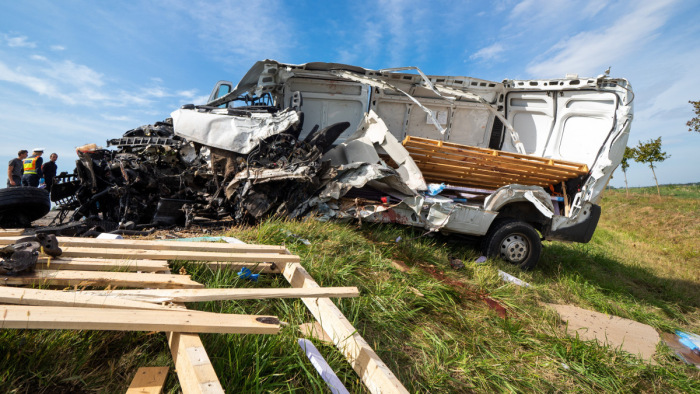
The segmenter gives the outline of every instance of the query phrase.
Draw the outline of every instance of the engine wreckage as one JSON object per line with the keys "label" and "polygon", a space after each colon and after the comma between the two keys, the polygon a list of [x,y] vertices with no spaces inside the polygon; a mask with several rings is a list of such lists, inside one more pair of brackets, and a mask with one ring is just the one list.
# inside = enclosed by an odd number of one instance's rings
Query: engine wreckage
{"label": "engine wreckage", "polygon": [[630,128],[632,92],[626,80],[606,77],[518,81],[491,82],[467,77],[427,76],[417,69],[370,70],[354,66],[330,63],[284,64],[269,60],[257,62],[236,86],[224,80],[216,84],[207,105],[184,105],[164,121],[127,131],[122,137],[106,142],[110,149],[80,148],[74,174],[61,174],[50,196],[59,207],[58,226],[41,230],[66,235],[89,235],[98,232],[138,232],[154,226],[190,225],[198,217],[252,224],[273,215],[295,218],[311,215],[324,219],[359,219],[372,222],[392,222],[448,233],[459,233],[482,237],[485,252],[530,269],[540,256],[540,239],[589,242],[601,211],[596,204],[615,167],[620,163]]}

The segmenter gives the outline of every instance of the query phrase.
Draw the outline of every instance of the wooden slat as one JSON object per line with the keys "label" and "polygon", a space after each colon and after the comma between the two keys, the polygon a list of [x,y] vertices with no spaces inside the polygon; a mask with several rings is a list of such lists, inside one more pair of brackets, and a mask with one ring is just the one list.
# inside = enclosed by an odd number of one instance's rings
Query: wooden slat
{"label": "wooden slat", "polygon": [[[331,337],[336,346],[344,355],[370,392],[375,393],[409,393],[390,370],[331,300],[327,298],[302,298],[302,300],[315,318],[322,326],[324,331]],[[291,285],[298,288],[315,288],[320,287],[299,263],[287,265],[286,269],[283,274]]]}
{"label": "wooden slat", "polygon": [[39,268],[43,269],[64,270],[95,271],[109,271],[116,270],[134,272],[138,271],[143,272],[156,272],[165,271],[170,268],[166,260],[148,260],[144,259],[138,260],[126,260],[86,258],[68,258],[62,257],[56,258],[40,257],[37,263]]}
{"label": "wooden slat", "polygon": [[74,292],[15,287],[0,286],[0,303],[19,305],[50,306],[80,307],[101,308],[133,309],[168,310],[186,310],[185,308],[170,306],[166,306],[142,301],[112,297],[102,294],[93,294],[86,292]]}
{"label": "wooden slat", "polygon": [[239,253],[217,252],[208,252],[165,250],[121,249],[92,248],[86,247],[62,247],[63,251],[60,257],[85,257],[115,259],[147,259],[170,260],[201,261],[221,261],[244,262],[272,262],[276,263],[299,262],[299,257],[294,255],[267,253]]}
{"label": "wooden slat", "polygon": [[222,300],[265,299],[273,298],[277,299],[286,298],[319,297],[333,297],[343,298],[359,296],[359,290],[355,287],[323,287],[319,288],[264,289],[260,288],[251,289],[247,288],[225,289],[187,289],[165,290],[158,289],[140,290],[121,290],[87,291],[82,293],[105,296],[110,296],[134,300],[159,303],[164,302],[198,302]]}
{"label": "wooden slat", "polygon": [[203,285],[190,279],[190,275],[166,275],[151,273],[109,272],[83,271],[61,270],[38,270],[34,273],[16,277],[10,276],[0,277],[0,285],[45,285],[68,286],[98,286],[103,287],[109,285],[119,287],[166,288],[201,288]]}
{"label": "wooden slat", "polygon": [[18,236],[24,234],[25,230],[26,229],[0,229],[0,236]]}
{"label": "wooden slat", "polygon": [[473,152],[466,150],[444,150],[438,147],[428,147],[424,145],[418,145],[411,142],[406,146],[411,152],[411,156],[419,160],[422,158],[441,159],[444,164],[456,164],[473,165],[492,169],[496,170],[501,169],[506,169],[510,171],[518,171],[527,173],[544,172],[555,174],[559,176],[577,176],[580,172],[577,168],[571,167],[556,167],[552,164],[545,164],[538,162],[533,162],[522,159],[517,159],[501,157],[478,152]]}
{"label": "wooden slat", "polygon": [[[60,247],[86,247],[112,249],[128,249],[151,250],[203,252],[242,253],[261,253],[286,254],[287,250],[284,246],[272,245],[260,245],[236,244],[209,242],[191,242],[169,241],[145,240],[119,239],[103,239],[72,237],[57,237]],[[4,245],[12,243],[21,237],[15,237],[5,236],[0,238],[0,245]]]}
{"label": "wooden slat", "polygon": [[170,347],[178,378],[183,394],[223,394],[224,391],[198,334],[171,332],[168,335],[168,343]]}
{"label": "wooden slat", "polygon": [[126,394],[157,394],[161,393],[164,384],[170,367],[140,367],[137,371],[131,383],[126,392]]}
{"label": "wooden slat", "polygon": [[[276,317],[270,316],[261,316],[182,311],[136,310],[60,307],[0,305],[0,327],[6,329],[10,328],[19,329],[56,329],[89,330],[146,331],[172,331],[196,333],[271,334],[276,334],[279,330],[279,325]],[[257,320],[261,318],[270,319],[270,325]]]}
{"label": "wooden slat", "polygon": [[510,184],[518,184],[544,186],[558,183],[587,173],[588,169],[585,164],[563,161],[480,148],[434,140],[408,136],[404,141],[405,146],[428,182],[447,182],[458,185],[496,188]]}

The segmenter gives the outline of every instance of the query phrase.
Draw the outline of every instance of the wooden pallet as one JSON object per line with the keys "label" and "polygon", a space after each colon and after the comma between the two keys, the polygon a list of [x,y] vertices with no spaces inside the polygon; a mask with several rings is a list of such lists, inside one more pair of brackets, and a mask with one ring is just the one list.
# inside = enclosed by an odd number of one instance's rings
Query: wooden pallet
{"label": "wooden pallet", "polygon": [[426,181],[436,183],[447,183],[460,186],[493,188],[494,189],[510,184],[545,186],[558,184],[562,182],[588,173],[588,167],[584,164],[500,151],[411,136],[407,136],[402,143],[422,172]]}
{"label": "wooden pallet", "polygon": [[[183,303],[218,300],[281,298],[301,298],[317,321],[354,368],[371,393],[404,393],[408,392],[342,313],[328,297],[355,297],[359,295],[357,288],[321,288],[299,263],[300,259],[281,246],[164,241],[116,240],[58,237],[59,245],[66,252],[57,259],[42,255],[35,273],[17,277],[0,277],[0,303],[12,305],[0,305],[1,324],[5,328],[130,330],[167,331],[168,340],[183,393],[224,393],[198,332],[276,334],[281,326],[275,316],[233,315],[187,310]],[[205,289],[186,275],[171,275],[167,260],[190,260],[217,269],[237,269],[244,267],[260,273],[282,274],[293,288],[284,289]],[[58,286],[75,288],[107,286],[108,290],[87,290],[72,292],[45,289],[5,287],[1,284]],[[9,245],[21,236],[0,237],[0,245]],[[136,290],[114,290],[113,287],[125,287]],[[104,272],[116,268],[123,272]]]}

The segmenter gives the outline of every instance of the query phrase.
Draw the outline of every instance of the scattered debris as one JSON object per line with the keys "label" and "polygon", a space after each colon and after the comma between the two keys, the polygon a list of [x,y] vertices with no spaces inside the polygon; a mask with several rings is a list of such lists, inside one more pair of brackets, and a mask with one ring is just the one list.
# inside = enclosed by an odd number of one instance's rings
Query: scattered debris
{"label": "scattered debris", "polygon": [[532,286],[528,283],[514,276],[503,271],[499,270],[498,272],[501,279],[507,282],[509,282],[522,287],[530,287]]}
{"label": "scattered debris", "polygon": [[282,229],[281,231],[288,237],[290,237],[295,239],[299,241],[305,245],[309,246],[312,244],[311,243],[308,239],[302,238],[295,234],[294,234],[287,230]]}
{"label": "scattered debris", "polygon": [[311,363],[327,384],[332,394],[349,394],[349,393],[337,376],[310,340],[302,339],[298,339],[298,344],[309,359]]}
{"label": "scattered debris", "polygon": [[449,258],[449,263],[452,268],[456,270],[459,270],[465,268],[464,262],[462,260],[455,258]]}
{"label": "scattered debris", "polygon": [[52,257],[56,257],[61,255],[62,251],[55,236],[43,234],[37,234],[37,235],[18,239],[15,243],[4,246],[0,251],[0,274],[14,276],[33,272],[38,261],[40,252]]}
{"label": "scattered debris", "polygon": [[487,261],[487,257],[485,256],[480,256],[476,261],[475,259],[475,264],[481,264],[486,262]]}
{"label": "scattered debris", "polygon": [[652,360],[656,350],[656,346],[660,339],[659,335],[653,327],[632,320],[588,310],[570,305],[546,304],[555,310],[567,324],[567,334],[572,335],[577,335],[583,340],[596,340],[602,345],[608,345],[614,348],[623,350],[640,357],[645,360]]}
{"label": "scattered debris", "polygon": [[410,267],[406,265],[403,261],[397,260],[391,260],[391,263],[394,268],[402,272],[408,272],[412,269]]}
{"label": "scattered debris", "polygon": [[698,351],[698,345],[693,341],[687,341],[688,338],[682,335],[686,333],[678,334],[678,330],[676,335],[669,333],[663,333],[661,337],[666,345],[673,351],[676,357],[687,364],[695,365],[696,368],[700,369],[700,351]]}

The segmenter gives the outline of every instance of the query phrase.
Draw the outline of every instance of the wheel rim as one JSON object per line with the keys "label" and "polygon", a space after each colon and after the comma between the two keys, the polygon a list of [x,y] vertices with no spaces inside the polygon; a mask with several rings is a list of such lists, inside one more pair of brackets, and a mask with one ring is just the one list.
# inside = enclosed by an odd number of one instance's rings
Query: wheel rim
{"label": "wheel rim", "polygon": [[531,248],[530,242],[525,236],[519,233],[514,234],[510,234],[503,239],[500,246],[500,256],[505,260],[515,263],[522,263],[527,257]]}

